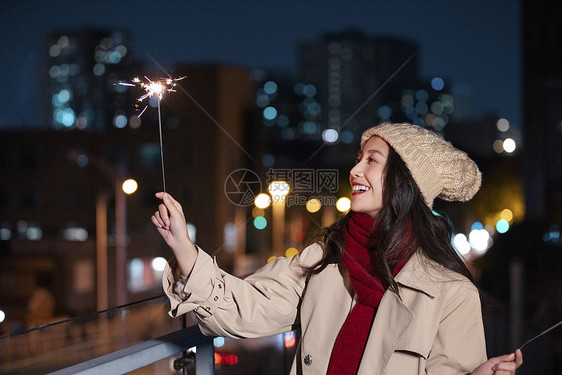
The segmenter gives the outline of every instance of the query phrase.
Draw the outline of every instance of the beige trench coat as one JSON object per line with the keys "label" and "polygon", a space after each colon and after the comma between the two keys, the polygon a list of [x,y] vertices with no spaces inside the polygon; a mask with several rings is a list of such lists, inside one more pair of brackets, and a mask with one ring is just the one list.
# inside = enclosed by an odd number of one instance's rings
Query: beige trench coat
{"label": "beige trench coat", "polygon": [[[336,265],[330,265],[319,274],[307,278],[302,268],[316,263],[322,256],[322,248],[316,243],[292,258],[280,258],[268,264],[243,281],[219,269],[215,261],[200,249],[196,264],[184,288],[184,301],[174,290],[174,277],[169,266],[164,272],[163,287],[171,302],[171,317],[194,310],[201,329],[204,334],[239,338],[268,336],[289,331],[301,325],[301,340],[290,374],[325,374],[336,337],[353,304],[353,293],[346,270]],[[486,360],[485,342],[479,295],[474,285],[465,278],[430,261],[417,251],[396,277],[400,295],[387,291],[381,300],[358,372],[359,375],[460,374],[469,372]]]}

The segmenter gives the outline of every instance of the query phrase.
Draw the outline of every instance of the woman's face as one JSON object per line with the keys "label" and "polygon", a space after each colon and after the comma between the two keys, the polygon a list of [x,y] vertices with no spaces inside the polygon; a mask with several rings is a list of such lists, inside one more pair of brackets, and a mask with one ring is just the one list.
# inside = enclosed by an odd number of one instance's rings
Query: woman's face
{"label": "woman's face", "polygon": [[374,218],[382,207],[383,197],[383,191],[384,171],[389,151],[389,146],[383,139],[377,136],[372,136],[364,145],[358,156],[356,164],[350,171],[350,183],[352,187],[351,207],[351,211],[364,213]]}

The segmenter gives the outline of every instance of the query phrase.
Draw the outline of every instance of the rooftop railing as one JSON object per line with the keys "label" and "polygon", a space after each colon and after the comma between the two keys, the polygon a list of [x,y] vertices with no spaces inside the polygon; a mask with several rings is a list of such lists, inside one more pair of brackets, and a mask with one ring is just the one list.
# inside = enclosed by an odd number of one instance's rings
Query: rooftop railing
{"label": "rooftop railing", "polygon": [[[160,296],[130,304],[34,328],[20,333],[0,337],[0,373],[8,375],[17,374],[122,374],[140,369],[139,373],[172,373],[170,363],[174,363],[172,356],[179,357],[183,352],[184,361],[175,360],[177,370],[183,362],[185,368],[195,358],[188,358],[187,349],[197,346],[195,367],[198,374],[214,374],[214,360],[213,339],[201,334],[192,315],[185,315],[178,319],[172,319],[167,315],[168,305],[166,296]],[[152,369],[142,369],[150,365]]]}
{"label": "rooftop railing", "polygon": [[[298,340],[298,331],[263,338],[242,340],[206,337],[200,332],[193,314],[185,314],[178,318],[168,316],[169,304],[167,297],[162,295],[122,306],[45,325],[22,332],[0,337],[0,375],[14,375],[53,374],[57,375],[76,374],[147,374],[248,375],[280,375],[288,373]],[[507,353],[508,322],[505,307],[491,306],[489,298],[485,298],[486,312],[485,320],[489,355]]]}

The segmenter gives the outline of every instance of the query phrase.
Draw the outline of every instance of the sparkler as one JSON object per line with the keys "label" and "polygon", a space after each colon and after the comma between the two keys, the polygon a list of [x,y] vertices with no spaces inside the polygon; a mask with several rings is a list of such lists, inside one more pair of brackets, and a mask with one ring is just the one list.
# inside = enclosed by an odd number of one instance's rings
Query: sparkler
{"label": "sparkler", "polygon": [[[127,86],[139,86],[146,92],[136,100],[140,103],[149,97],[156,96],[157,98],[158,115],[159,125],[160,149],[163,191],[166,192],[166,185],[164,164],[161,117],[161,105],[160,107],[161,100],[166,92],[176,92],[175,87],[177,82],[187,77],[184,76],[179,78],[164,78],[154,82],[144,75],[146,82],[136,77],[133,79],[132,83],[124,82],[119,82],[120,85]],[[148,107],[148,105],[146,105],[137,117],[140,118]]]}
{"label": "sparkler", "polygon": [[552,330],[557,327],[561,325],[562,325],[562,321],[560,321],[537,335],[534,337],[530,339],[521,345],[521,346],[518,348],[522,350],[523,347],[533,341]]}

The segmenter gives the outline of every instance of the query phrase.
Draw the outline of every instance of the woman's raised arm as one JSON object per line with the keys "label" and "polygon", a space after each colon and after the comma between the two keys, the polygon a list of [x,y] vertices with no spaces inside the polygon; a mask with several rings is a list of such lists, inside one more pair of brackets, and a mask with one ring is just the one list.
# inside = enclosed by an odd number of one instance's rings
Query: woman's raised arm
{"label": "woman's raised arm", "polygon": [[177,262],[182,275],[189,276],[192,270],[199,252],[189,237],[187,229],[186,220],[181,205],[169,193],[159,192],[155,197],[162,199],[162,203],[158,206],[158,210],[154,213],[151,219],[160,234],[174,253]]}

